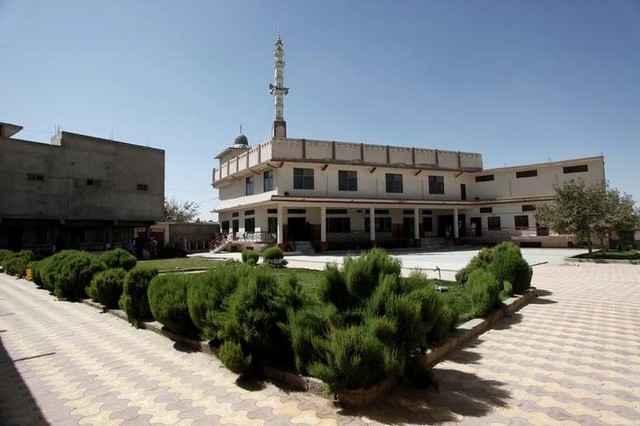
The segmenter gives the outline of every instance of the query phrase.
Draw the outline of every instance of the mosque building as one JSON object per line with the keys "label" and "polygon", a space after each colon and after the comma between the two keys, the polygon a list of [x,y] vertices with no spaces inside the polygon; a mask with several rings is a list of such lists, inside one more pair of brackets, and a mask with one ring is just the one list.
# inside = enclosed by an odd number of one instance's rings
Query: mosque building
{"label": "mosque building", "polygon": [[573,243],[573,236],[560,234],[536,224],[536,206],[554,199],[556,187],[572,179],[580,179],[587,183],[604,182],[604,160],[602,156],[484,170],[482,154],[420,147],[406,147],[288,137],[284,111],[284,98],[289,90],[284,84],[284,51],[282,39],[278,34],[274,51],[274,82],[268,86],[274,99],[274,119],[271,139],[252,147],[242,131],[233,144],[215,157],[219,162],[212,175],[212,186],[219,191],[218,215],[222,232],[228,236],[218,249],[240,250],[248,246],[257,250],[276,244],[284,249],[307,252],[337,249],[361,249],[375,246],[390,247],[436,247],[453,243],[493,243],[510,240],[524,247],[567,247]]}

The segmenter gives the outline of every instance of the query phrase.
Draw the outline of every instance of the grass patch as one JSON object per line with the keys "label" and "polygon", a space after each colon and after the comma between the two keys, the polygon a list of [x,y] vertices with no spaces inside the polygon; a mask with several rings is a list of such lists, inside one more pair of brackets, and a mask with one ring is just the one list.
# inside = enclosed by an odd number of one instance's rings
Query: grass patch
{"label": "grass patch", "polygon": [[154,259],[138,261],[137,265],[148,268],[155,268],[160,272],[175,271],[176,269],[181,270],[196,270],[201,269],[206,270],[215,267],[221,260],[217,260],[204,258],[197,258],[182,258],[160,259]]}
{"label": "grass patch", "polygon": [[640,260],[640,252],[636,250],[619,251],[617,250],[600,250],[594,252],[591,254],[586,253],[576,256],[578,258],[592,259],[627,260]]}

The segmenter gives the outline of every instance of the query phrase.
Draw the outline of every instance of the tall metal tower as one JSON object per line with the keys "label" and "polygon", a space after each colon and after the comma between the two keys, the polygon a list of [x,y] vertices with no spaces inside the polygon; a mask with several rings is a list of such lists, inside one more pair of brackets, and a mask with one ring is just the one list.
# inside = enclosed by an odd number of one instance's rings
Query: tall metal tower
{"label": "tall metal tower", "polygon": [[286,138],[286,122],[284,118],[284,96],[288,94],[289,88],[284,87],[284,67],[285,65],[283,43],[280,36],[280,32],[278,31],[274,52],[274,83],[269,85],[269,93],[274,96],[274,110],[273,138]]}

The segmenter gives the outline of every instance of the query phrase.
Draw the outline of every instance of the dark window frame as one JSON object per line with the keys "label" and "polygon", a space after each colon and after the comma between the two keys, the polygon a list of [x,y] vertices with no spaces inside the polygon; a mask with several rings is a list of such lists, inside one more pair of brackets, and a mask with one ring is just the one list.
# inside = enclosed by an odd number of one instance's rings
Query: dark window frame
{"label": "dark window frame", "polygon": [[429,194],[445,194],[444,177],[445,176],[432,175],[428,176],[429,188]]}
{"label": "dark window frame", "polygon": [[577,173],[588,172],[588,166],[587,164],[583,164],[581,165],[567,166],[563,167],[563,173],[566,174]]}
{"label": "dark window frame", "polygon": [[254,177],[252,176],[247,176],[245,180],[245,195],[254,195]]}
{"label": "dark window frame", "polygon": [[274,188],[274,174],[273,170],[268,170],[263,173],[263,191],[265,192],[272,191]]}
{"label": "dark window frame", "polygon": [[475,177],[475,181],[476,183],[483,182],[495,181],[495,176],[492,174],[488,174],[490,175],[485,175],[477,176]]}
{"label": "dark window frame", "polygon": [[515,229],[518,230],[528,230],[529,228],[529,216],[527,215],[514,215],[514,221]]}
{"label": "dark window frame", "polygon": [[357,173],[356,171],[344,170],[338,170],[338,191],[358,191]]}
{"label": "dark window frame", "polygon": [[403,193],[403,175],[394,173],[387,173],[385,177],[386,189],[386,193]]}
{"label": "dark window frame", "polygon": [[293,185],[294,189],[303,190],[314,190],[315,185],[314,176],[314,169],[306,168],[294,168],[293,173],[293,178],[294,180]]}
{"label": "dark window frame", "polygon": [[499,216],[491,216],[487,218],[487,220],[488,230],[495,231],[499,231],[502,229],[501,224],[501,217]]}
{"label": "dark window frame", "polygon": [[537,169],[531,169],[533,170],[528,170],[520,171],[516,172],[516,178],[518,179],[523,178],[536,177],[538,176],[538,172]]}

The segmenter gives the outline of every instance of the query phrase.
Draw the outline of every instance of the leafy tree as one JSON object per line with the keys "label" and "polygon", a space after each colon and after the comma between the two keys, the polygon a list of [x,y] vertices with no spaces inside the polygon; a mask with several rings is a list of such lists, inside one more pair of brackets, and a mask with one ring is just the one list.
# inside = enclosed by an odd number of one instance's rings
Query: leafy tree
{"label": "leafy tree", "polygon": [[582,181],[570,180],[561,187],[555,187],[556,195],[553,202],[539,207],[536,216],[538,223],[551,228],[561,233],[567,233],[574,234],[579,241],[586,241],[588,252],[592,254],[592,235],[596,234],[602,242],[612,231],[621,231],[633,229],[640,219],[640,215],[632,198],[628,194],[621,195],[617,189],[610,188],[608,183],[587,185]]}
{"label": "leafy tree", "polygon": [[192,222],[197,215],[199,206],[196,202],[188,201],[179,201],[174,198],[164,198],[164,220],[167,222]]}

